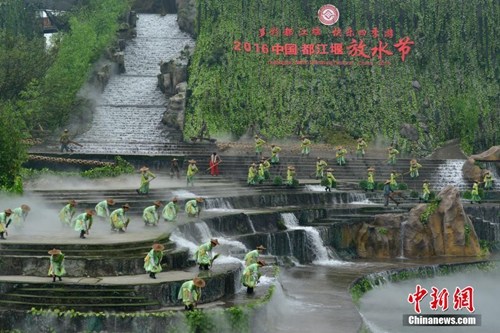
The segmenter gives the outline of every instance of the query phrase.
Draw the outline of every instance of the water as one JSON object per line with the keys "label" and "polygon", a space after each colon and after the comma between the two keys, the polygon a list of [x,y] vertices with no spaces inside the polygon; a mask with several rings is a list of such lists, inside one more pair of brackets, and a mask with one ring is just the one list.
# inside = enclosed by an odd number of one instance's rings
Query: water
{"label": "water", "polygon": [[[288,229],[297,230],[304,230],[306,234],[307,242],[306,246],[311,250],[315,259],[312,264],[319,265],[324,265],[329,266],[342,265],[347,263],[340,260],[336,260],[332,259],[333,254],[324,244],[319,232],[316,228],[312,227],[303,226],[299,226],[299,222],[296,216],[292,213],[282,213],[281,216],[283,220],[285,225]],[[291,249],[291,243],[290,246]]]}
{"label": "water", "polygon": [[157,87],[157,76],[160,72],[159,62],[171,60],[178,57],[185,46],[193,46],[194,42],[187,34],[180,31],[176,21],[176,15],[168,15],[162,16],[150,14],[140,14],[137,26],[137,37],[128,42],[125,52],[125,62],[126,74],[116,75],[111,78],[102,95],[97,97],[97,103],[90,129],[74,139],[84,147],[78,147],[77,151],[86,153],[135,154],[152,154],[165,152],[164,144],[175,140],[172,133],[160,122],[165,109],[167,99]]}
{"label": "water", "polygon": [[467,186],[462,176],[462,167],[465,161],[466,160],[446,160],[445,162],[439,165],[435,173],[431,177],[430,182],[432,187],[436,189],[444,188],[447,185],[452,185],[461,189],[463,189]]}
{"label": "water", "polygon": [[205,199],[205,210],[209,211],[228,212],[234,211],[234,210],[231,204],[223,198],[217,197],[219,198],[209,198]]}
{"label": "water", "polygon": [[[375,333],[381,332],[398,333],[431,331],[442,332],[498,332],[498,310],[497,306],[500,295],[500,290],[497,286],[500,273],[498,267],[495,271],[487,272],[476,270],[472,272],[455,274],[427,279],[418,279],[396,283],[385,284],[370,291],[361,298],[360,305],[360,312],[371,330]],[[418,283],[430,293],[420,303],[422,314],[445,314],[449,315],[470,314],[467,309],[454,310],[454,300],[453,295],[457,286],[461,289],[470,286],[474,288],[473,299],[475,310],[474,314],[481,315],[481,327],[414,327],[402,326],[402,314],[414,314],[414,304],[410,304],[407,300],[409,294],[415,293],[415,288]],[[432,299],[430,295],[433,286],[440,290],[447,289],[449,293],[448,302],[448,310],[443,312],[441,307],[435,311],[430,309],[430,303]]]}
{"label": "water", "polygon": [[198,195],[192,192],[185,190],[174,190],[173,192],[172,190],[172,195],[180,199],[193,199],[197,197],[198,197]]}
{"label": "water", "polygon": [[406,226],[408,221],[405,221],[401,223],[400,232],[400,257],[399,255],[398,259],[405,259],[407,258],[404,256],[404,248],[405,232],[405,228]]}

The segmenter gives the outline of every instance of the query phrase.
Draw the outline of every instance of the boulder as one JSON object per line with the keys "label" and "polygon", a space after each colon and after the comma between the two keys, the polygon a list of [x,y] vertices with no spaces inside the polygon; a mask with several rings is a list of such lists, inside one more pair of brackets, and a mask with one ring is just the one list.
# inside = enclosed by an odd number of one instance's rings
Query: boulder
{"label": "boulder", "polygon": [[477,181],[482,181],[483,175],[483,171],[479,166],[475,164],[475,160],[471,158],[468,158],[464,164],[463,163],[462,170],[463,178],[470,182]]}
{"label": "boulder", "polygon": [[429,216],[428,220],[424,224],[420,219],[422,215],[428,208],[430,204],[422,204],[418,205],[410,211],[407,222],[405,223],[403,239],[404,253],[406,257],[456,256],[478,256],[480,253],[479,241],[472,222],[465,212],[460,200],[460,192],[456,187],[450,186],[446,186],[437,196],[442,199],[433,213]]}
{"label": "boulder", "polygon": [[356,247],[358,256],[362,258],[392,258],[400,256],[401,252],[400,245],[400,230],[402,222],[407,218],[402,214],[382,214],[380,215],[376,215],[372,223],[364,223],[356,235]]}
{"label": "boulder", "polygon": [[486,151],[479,154],[469,156],[474,160],[477,161],[489,161],[500,162],[500,145],[496,146],[494,146],[489,149]]}
{"label": "boulder", "polygon": [[196,0],[176,0],[177,14],[177,21],[180,29],[188,33],[195,38],[196,34],[195,24],[197,15],[196,4]]}
{"label": "boulder", "polygon": [[400,130],[400,135],[405,138],[412,141],[418,141],[419,139],[419,134],[418,129],[414,126],[410,124],[406,123],[405,123],[401,125]]}

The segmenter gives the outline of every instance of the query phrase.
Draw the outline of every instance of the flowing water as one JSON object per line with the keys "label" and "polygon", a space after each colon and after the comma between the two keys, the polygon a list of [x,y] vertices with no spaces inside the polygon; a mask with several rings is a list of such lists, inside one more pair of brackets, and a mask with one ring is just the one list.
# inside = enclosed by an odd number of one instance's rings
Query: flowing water
{"label": "flowing water", "polygon": [[165,144],[173,140],[168,129],[160,122],[167,100],[163,93],[157,87],[157,76],[160,72],[160,61],[166,62],[179,56],[184,47],[194,45],[193,40],[185,33],[180,31],[176,21],[176,15],[168,15],[140,14],[137,26],[137,37],[129,41],[125,50],[125,63],[126,73],[112,77],[101,96],[97,97],[97,104],[90,129],[74,139],[83,145],[76,150],[83,153],[139,154],[148,154],[165,153]]}

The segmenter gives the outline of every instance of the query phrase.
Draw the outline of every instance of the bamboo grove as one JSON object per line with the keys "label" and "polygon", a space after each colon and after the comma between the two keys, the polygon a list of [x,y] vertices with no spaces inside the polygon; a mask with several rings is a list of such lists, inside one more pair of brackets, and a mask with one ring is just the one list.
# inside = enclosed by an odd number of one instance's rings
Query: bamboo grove
{"label": "bamboo grove", "polygon": [[[197,0],[197,48],[191,63],[188,82],[190,93],[185,129],[187,135],[193,135],[204,119],[212,133],[222,132],[240,136],[251,126],[256,126],[262,133],[271,137],[285,137],[301,130],[314,137],[323,137],[335,129],[341,128],[354,137],[362,135],[369,138],[381,134],[390,139],[398,141],[400,124],[405,123],[413,124],[432,141],[434,147],[447,139],[460,138],[463,149],[468,153],[484,149],[499,143],[498,129],[500,116],[498,55],[500,26],[499,22],[500,2],[492,0],[465,1],[449,0],[438,1],[426,0],[339,0],[332,2],[340,11],[340,21],[335,25],[344,31],[350,27],[354,29],[391,28],[397,37],[409,36],[415,44],[403,63],[393,55],[390,66],[320,66],[316,65],[288,66],[271,66],[268,59],[287,59],[282,56],[253,52],[238,52],[234,50],[235,42],[267,43],[270,50],[273,43],[332,43],[332,34],[318,36],[258,37],[259,29],[276,27],[282,32],[285,27],[299,28],[321,26],[317,18],[317,11],[326,2],[316,0]],[[413,81],[418,81],[417,89],[411,85]]]}

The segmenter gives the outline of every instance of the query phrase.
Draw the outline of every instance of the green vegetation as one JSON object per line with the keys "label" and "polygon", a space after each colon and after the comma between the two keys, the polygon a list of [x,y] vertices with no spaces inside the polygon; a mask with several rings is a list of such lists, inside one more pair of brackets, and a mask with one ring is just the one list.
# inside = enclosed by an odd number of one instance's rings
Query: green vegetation
{"label": "green vegetation", "polygon": [[273,185],[278,186],[284,185],[283,184],[283,180],[281,176],[275,176],[273,180]]}
{"label": "green vegetation", "polygon": [[388,229],[384,227],[377,227],[376,229],[379,234],[382,235],[387,235],[388,233]]}
{"label": "green vegetation", "polygon": [[115,177],[124,174],[131,174],[135,172],[134,167],[128,162],[119,156],[116,156],[114,164],[109,166],[99,167],[84,171],[81,174],[82,177],[89,178],[93,179],[94,178]]}
{"label": "green vegetation", "polygon": [[441,201],[441,198],[437,197],[432,200],[426,205],[426,209],[424,210],[420,216],[420,221],[423,225],[427,225],[429,221],[430,217],[438,208]]}
{"label": "green vegetation", "polygon": [[92,65],[104,52],[114,39],[118,25],[118,19],[128,8],[128,0],[89,0],[81,3],[81,7],[68,14],[70,29],[68,33],[60,33],[54,47],[49,50],[45,49],[45,40],[41,32],[35,13],[35,7],[31,4],[16,0],[5,0],[0,3],[0,111],[0,151],[2,158],[0,162],[0,191],[22,193],[22,184],[20,180],[21,166],[27,157],[25,141],[30,138],[30,134],[41,129],[53,130],[65,124],[73,110],[83,103],[77,96],[79,90],[89,77]]}
{"label": "green vegetation", "polygon": [[[482,150],[498,143],[499,68],[496,59],[499,47],[498,30],[499,2],[484,0],[468,2],[451,0],[437,1],[416,0],[406,1],[383,0],[377,1],[353,0],[337,3],[340,13],[340,21],[335,26],[345,31],[349,26],[356,30],[377,28],[382,30],[393,26],[396,35],[391,39],[380,38],[391,47],[406,35],[415,43],[404,62],[393,47],[394,56],[386,58],[392,63],[387,66],[328,66],[304,65],[274,66],[269,64],[269,60],[353,60],[349,55],[286,56],[273,54],[272,47],[276,43],[304,44],[329,44],[341,41],[346,49],[352,39],[343,37],[336,40],[330,30],[317,21],[317,10],[325,1],[315,0],[308,1],[296,0],[283,1],[263,0],[248,1],[232,0],[197,0],[198,30],[197,47],[190,66],[189,85],[191,92],[185,126],[185,137],[194,136],[204,119],[211,133],[231,133],[237,136],[244,134],[252,124],[269,137],[285,137],[300,131],[325,140],[328,133],[345,131],[353,137],[373,138],[378,134],[397,140],[401,150],[419,151],[420,147],[400,137],[400,124],[407,123],[414,125],[422,139],[425,134],[433,147],[450,138],[460,138],[462,147],[467,153]],[[281,31],[287,27],[294,28],[295,34],[289,37],[258,36],[261,27],[276,27]],[[296,33],[299,28],[312,28],[321,25],[322,35],[301,37]],[[233,51],[234,41],[249,42],[251,51]],[[254,44],[266,44],[270,54],[257,53]],[[372,36],[366,36],[367,51],[375,45]],[[414,80],[420,83],[415,89],[411,84]]]}

